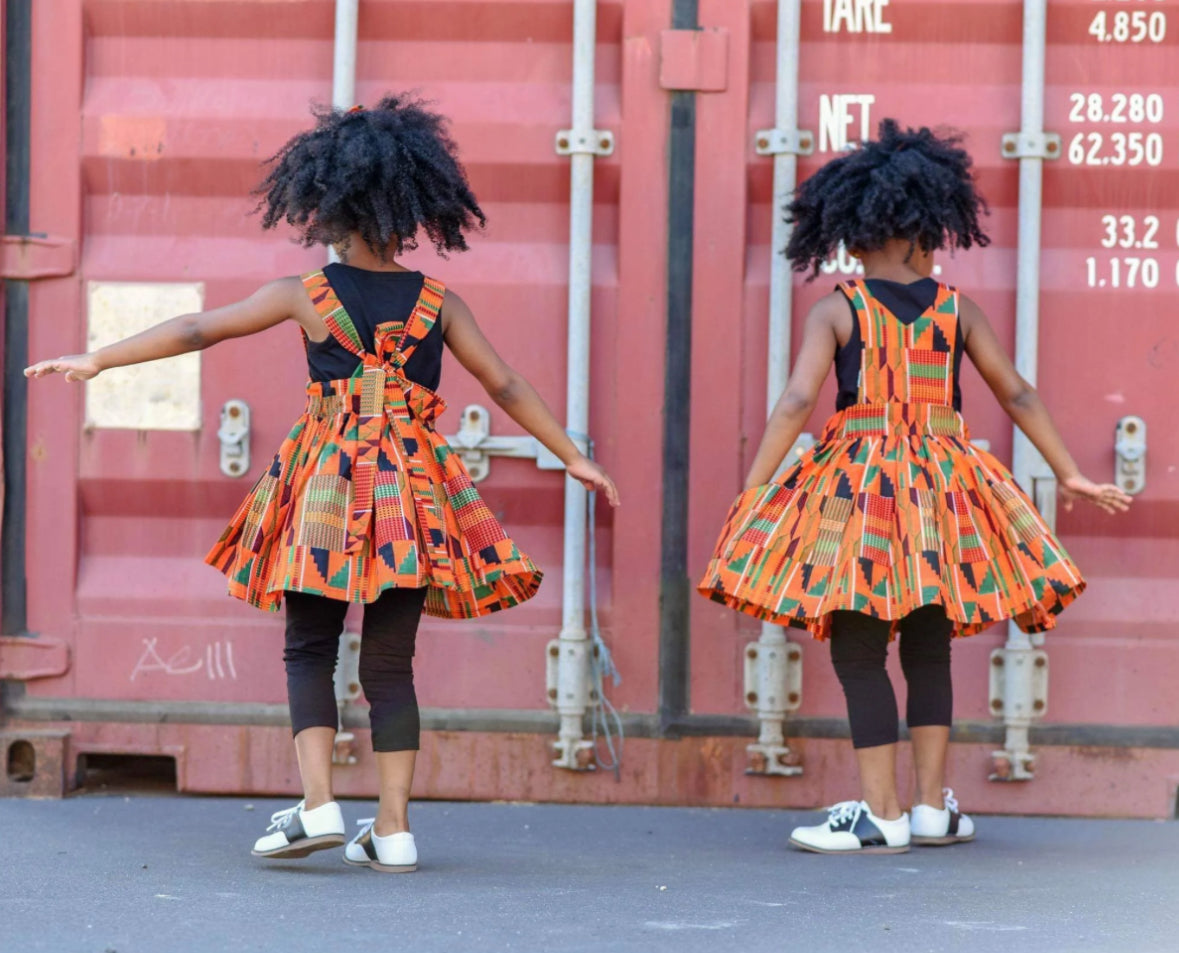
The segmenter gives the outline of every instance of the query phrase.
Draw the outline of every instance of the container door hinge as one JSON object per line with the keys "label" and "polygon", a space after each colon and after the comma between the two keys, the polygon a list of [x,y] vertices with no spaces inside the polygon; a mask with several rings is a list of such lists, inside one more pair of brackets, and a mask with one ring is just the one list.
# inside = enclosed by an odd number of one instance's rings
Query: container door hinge
{"label": "container door hinge", "polygon": [[992,651],[990,659],[989,704],[992,715],[1003,719],[1010,729],[1015,728],[1018,742],[1014,747],[1009,741],[1007,749],[992,754],[992,781],[1024,781],[1034,779],[1034,757],[1027,745],[1027,733],[1032,722],[1046,715],[1048,700],[1048,654],[1041,649],[1002,647]]}
{"label": "container door hinge", "polygon": [[0,241],[0,278],[25,281],[68,276],[75,272],[77,265],[77,242],[71,239],[44,235],[10,235],[3,235]]}
{"label": "container door hinge", "polygon": [[361,689],[359,673],[360,637],[358,633],[345,629],[339,638],[337,664],[334,674],[334,686],[337,703],[340,714],[339,728],[334,742],[332,760],[333,764],[354,765],[358,760],[354,733],[344,728],[344,713],[346,708],[360,699]]}
{"label": "container door hinge", "polygon": [[549,642],[546,647],[546,695],[549,703],[563,718],[558,740],[553,743],[554,758],[551,763],[555,767],[578,771],[596,771],[593,743],[582,736],[581,721],[587,711],[602,703],[591,677],[591,657],[596,655],[598,650],[589,639],[563,636]]}
{"label": "container door hinge", "polygon": [[761,640],[746,645],[744,659],[744,698],[746,706],[758,715],[760,726],[758,741],[747,746],[747,774],[767,776],[795,776],[804,773],[800,756],[787,745],[783,732],[783,722],[786,714],[800,708],[802,689],[802,649],[795,643],[787,641],[780,626],[764,626]]}
{"label": "container door hinge", "polygon": [[68,644],[58,640],[8,636],[0,638],[0,679],[23,681],[62,676],[68,672],[70,665],[70,653]]}

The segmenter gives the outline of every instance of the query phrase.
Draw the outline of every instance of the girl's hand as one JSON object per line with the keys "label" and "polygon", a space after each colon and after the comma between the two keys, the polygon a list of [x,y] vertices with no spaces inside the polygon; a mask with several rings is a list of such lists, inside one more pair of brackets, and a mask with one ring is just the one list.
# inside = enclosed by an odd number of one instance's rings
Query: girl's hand
{"label": "girl's hand", "polygon": [[582,483],[587,490],[604,492],[608,501],[613,508],[619,506],[618,492],[612,480],[600,466],[583,455],[566,468],[568,475]]}
{"label": "girl's hand", "polygon": [[39,378],[58,373],[63,374],[66,380],[72,382],[90,380],[99,374],[101,369],[91,354],[87,354],[60,357],[54,360],[43,361],[25,368],[24,373],[27,378]]}
{"label": "girl's hand", "polygon": [[1133,499],[1113,484],[1096,484],[1081,475],[1061,481],[1058,485],[1058,490],[1067,510],[1071,510],[1074,501],[1080,499],[1092,503],[1108,513],[1126,512]]}

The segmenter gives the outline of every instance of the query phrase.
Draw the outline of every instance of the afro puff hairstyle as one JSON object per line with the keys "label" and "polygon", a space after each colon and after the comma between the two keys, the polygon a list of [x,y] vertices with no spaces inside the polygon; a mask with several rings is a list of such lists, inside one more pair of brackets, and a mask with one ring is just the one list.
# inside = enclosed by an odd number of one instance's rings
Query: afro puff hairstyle
{"label": "afro puff hairstyle", "polygon": [[464,232],[485,225],[485,217],[471,190],[443,118],[412,97],[388,95],[373,108],[315,109],[316,126],[291,138],[268,162],[269,173],[253,194],[260,196],[263,229],[271,229],[283,220],[298,229],[303,246],[343,244],[357,232],[372,251],[384,260],[391,246],[395,255],[416,248],[419,230],[424,232],[439,253],[468,250]]}
{"label": "afro puff hairstyle", "polygon": [[902,239],[927,252],[948,247],[966,248],[990,244],[978,220],[988,212],[986,202],[975,189],[971,158],[961,146],[961,134],[936,135],[928,128],[902,130],[894,119],[882,120],[877,139],[827,163],[799,187],[785,210],[787,221],[795,226],[785,252],[796,272],[812,271],[811,280],[819,274],[820,267],[836,252],[840,244],[852,251],[875,251],[891,240]]}

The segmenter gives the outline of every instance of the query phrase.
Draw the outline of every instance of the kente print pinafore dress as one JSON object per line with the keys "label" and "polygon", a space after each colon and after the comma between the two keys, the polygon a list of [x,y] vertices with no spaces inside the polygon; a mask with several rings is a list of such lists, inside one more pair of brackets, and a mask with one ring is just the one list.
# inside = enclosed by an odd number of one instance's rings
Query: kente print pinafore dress
{"label": "kente print pinafore dress", "polygon": [[903,616],[928,604],[942,604],[958,636],[970,635],[1009,617],[1028,633],[1054,628],[1057,614],[1085,588],[1080,573],[1007,469],[988,453],[971,444],[966,426],[955,405],[955,377],[961,353],[958,291],[939,283],[933,303],[909,323],[897,318],[862,280],[840,284],[856,315],[860,353],[856,399],[829,419],[818,442],[780,480],[746,490],[733,503],[699,591],[709,598],[765,621],[805,628],[820,640],[829,636],[831,611],[850,610],[893,621],[892,634]]}
{"label": "kente print pinafore dress", "polygon": [[543,574],[512,542],[477,492],[463,464],[434,426],[446,405],[435,393],[405,377],[401,370],[439,317],[445,286],[428,278],[408,319],[378,324],[370,352],[323,271],[302,278],[312,301],[336,341],[362,361],[351,378],[307,384],[307,407],[205,561],[226,575],[230,594],[264,610],[277,611],[284,589],[366,604],[390,587],[428,588],[424,612],[442,618],[470,618],[514,606],[534,596]]}

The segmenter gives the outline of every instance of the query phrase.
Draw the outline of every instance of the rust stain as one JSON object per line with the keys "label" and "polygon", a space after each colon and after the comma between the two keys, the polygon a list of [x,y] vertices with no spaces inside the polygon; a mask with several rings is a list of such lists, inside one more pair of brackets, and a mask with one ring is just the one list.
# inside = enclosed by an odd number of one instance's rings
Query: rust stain
{"label": "rust stain", "polygon": [[65,764],[70,732],[59,729],[22,731],[18,730],[0,732],[0,797],[62,798],[66,792]]}
{"label": "rust stain", "polygon": [[1076,756],[1089,759],[1115,763],[1126,763],[1141,760],[1143,752],[1139,749],[1131,748],[1100,746],[1079,746],[1071,749]]}
{"label": "rust stain", "polygon": [[43,438],[38,438],[30,449],[30,457],[32,461],[39,464],[45,462],[48,458],[48,450]]}

